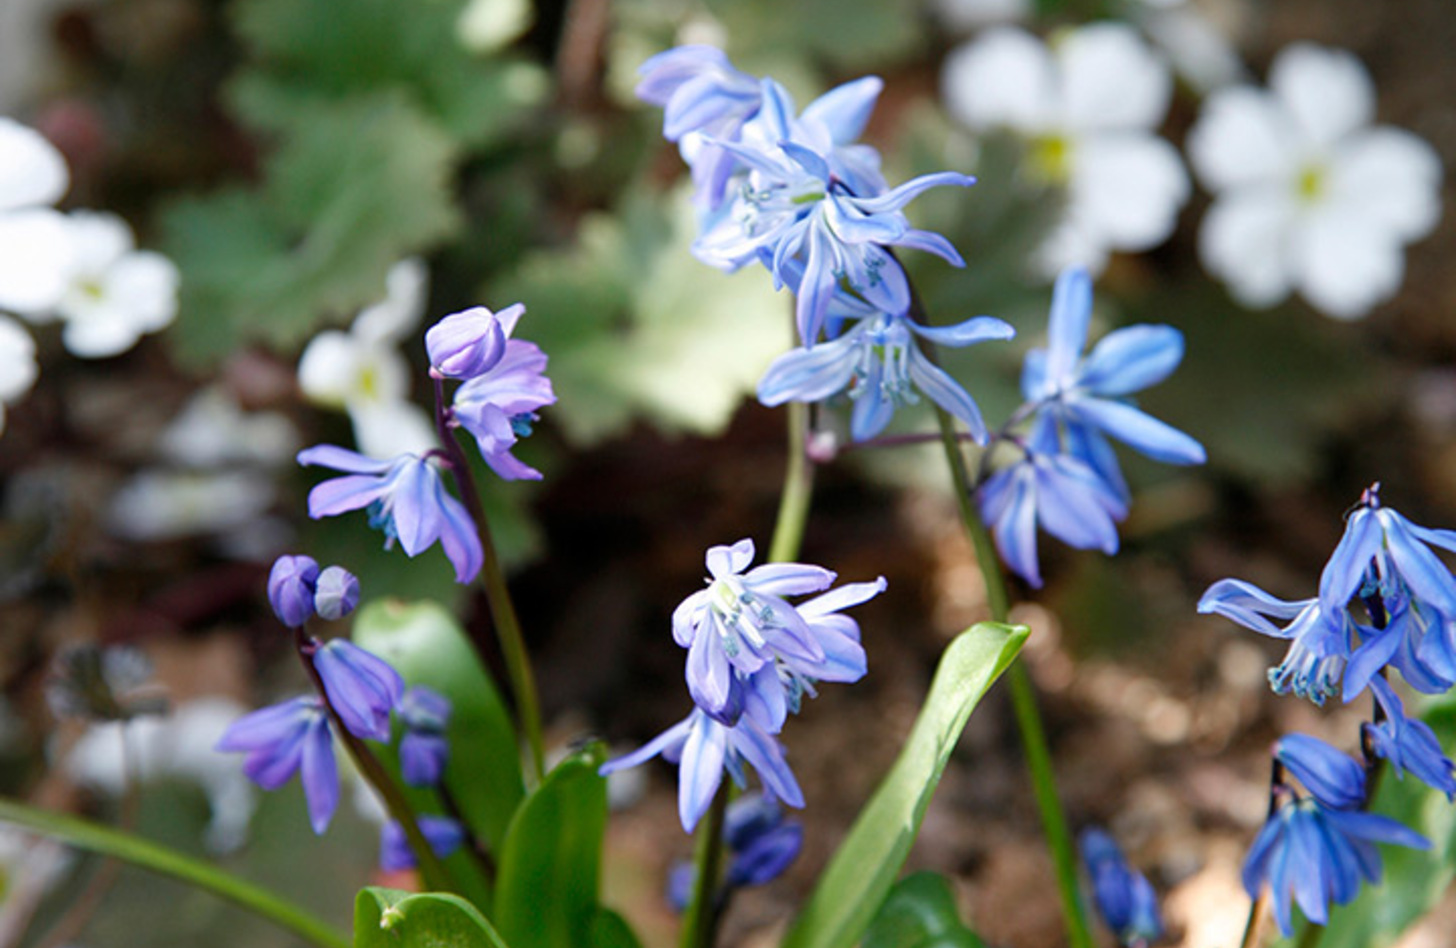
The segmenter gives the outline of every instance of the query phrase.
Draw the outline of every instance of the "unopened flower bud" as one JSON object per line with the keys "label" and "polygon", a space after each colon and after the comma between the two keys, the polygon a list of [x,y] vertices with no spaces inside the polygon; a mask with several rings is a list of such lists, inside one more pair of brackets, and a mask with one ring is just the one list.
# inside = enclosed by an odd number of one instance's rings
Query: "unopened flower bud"
{"label": "unopened flower bud", "polygon": [[267,586],[269,601],[276,615],[283,624],[291,628],[301,627],[315,612],[315,587],[321,570],[314,559],[305,555],[286,555],[278,558],[272,567]]}
{"label": "unopened flower bud", "polygon": [[478,306],[446,316],[426,332],[425,341],[433,371],[441,376],[468,380],[483,374],[496,365],[504,355],[508,331],[524,311],[523,304],[516,304],[494,315],[487,307]]}
{"label": "unopened flower bud", "polygon": [[318,575],[314,597],[314,605],[319,616],[326,620],[332,621],[346,617],[356,608],[360,597],[360,587],[358,579],[351,573],[340,566],[335,565],[326,568]]}

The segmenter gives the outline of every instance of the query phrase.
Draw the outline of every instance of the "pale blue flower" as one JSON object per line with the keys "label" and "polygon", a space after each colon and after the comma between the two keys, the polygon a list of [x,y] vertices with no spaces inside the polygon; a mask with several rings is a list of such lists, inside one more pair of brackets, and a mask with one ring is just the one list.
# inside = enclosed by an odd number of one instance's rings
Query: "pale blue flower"
{"label": "pale blue flower", "polygon": [[457,581],[465,584],[473,579],[483,564],[483,552],[478,533],[465,507],[446,492],[437,471],[425,458],[405,454],[387,461],[377,460],[337,446],[321,444],[301,451],[297,458],[304,466],[317,465],[345,472],[345,476],[325,481],[312,488],[308,500],[310,517],[317,519],[367,507],[371,525],[384,532],[387,548],[397,541],[409,557],[415,556],[438,541],[455,568]]}
{"label": "pale blue flower", "polygon": [[658,755],[679,765],[679,816],[684,829],[691,833],[710,805],[721,783],[725,768],[739,787],[746,785],[744,763],[752,767],[767,791],[786,804],[800,809],[805,805],[803,795],[785,759],[782,744],[746,714],[731,728],[711,718],[698,706],[688,717],[661,734],[636,751],[603,764],[598,772],[603,776],[644,762]]}
{"label": "pale blue flower", "polygon": [[272,566],[267,583],[267,594],[274,613],[283,624],[291,628],[302,627],[315,613],[315,590],[320,571],[318,563],[312,558],[305,555],[285,555],[277,558]]}
{"label": "pale blue flower", "polygon": [[1389,761],[1400,779],[1408,770],[1428,785],[1446,794],[1449,800],[1456,801],[1456,765],[1446,756],[1433,730],[1424,721],[1406,716],[1403,704],[1388,682],[1377,676],[1370,681],[1370,686],[1383,712],[1383,719],[1363,725],[1362,730],[1375,754]]}
{"label": "pale blue flower", "polygon": [[399,745],[399,756],[402,778],[412,786],[432,786],[438,784],[442,777],[449,753],[449,744],[445,733],[451,711],[451,705],[448,699],[426,686],[416,685],[405,691],[398,708],[399,716],[404,728]]}
{"label": "pale blue flower", "polygon": [[517,303],[496,314],[482,305],[445,316],[425,332],[425,343],[433,374],[447,378],[468,379],[483,374],[494,366],[504,356],[508,331],[505,324],[512,326],[524,311],[523,304]]}
{"label": "pale blue flower", "polygon": [[299,772],[305,794],[312,828],[316,834],[322,834],[328,826],[339,800],[339,782],[328,715],[319,696],[306,696],[255,711],[234,722],[215,746],[217,750],[247,752],[243,767],[246,775],[265,790],[276,790]]}
{"label": "pale blue flower", "polygon": [[1366,801],[1366,780],[1364,768],[1355,759],[1324,741],[1309,735],[1295,733],[1282,736],[1275,746],[1274,757],[1318,800],[1327,806],[1348,810],[1361,808]]}
{"label": "pale blue flower", "polygon": [[[434,854],[440,858],[445,858],[458,849],[465,842],[465,829],[459,822],[447,817],[432,815],[422,815],[417,818],[417,826]],[[386,871],[399,871],[414,868],[417,864],[416,856],[403,829],[397,821],[389,820],[381,828],[379,866]]]}
{"label": "pale blue flower", "polygon": [[399,703],[403,693],[403,679],[388,662],[344,639],[334,639],[313,650],[312,660],[330,704],[348,731],[359,738],[386,741],[390,738],[390,713]]}
{"label": "pale blue flower", "polygon": [[[748,793],[730,803],[724,819],[723,834],[729,857],[723,884],[730,889],[763,885],[779,877],[794,861],[802,850],[803,826],[799,821],[785,819],[783,810],[769,794]],[[670,869],[667,900],[679,911],[686,910],[696,878],[696,867],[690,862],[679,862]]]}
{"label": "pale blue flower", "polygon": [[533,343],[509,338],[525,309],[518,304],[495,315],[506,339],[502,356],[487,369],[472,377],[459,387],[454,394],[451,413],[453,422],[473,435],[484,460],[499,477],[506,480],[541,479],[540,472],[514,457],[511,452],[518,440],[531,433],[537,410],[556,401],[551,382],[544,374],[548,359],[545,353]]}
{"label": "pale blue flower", "polygon": [[1128,946],[1144,946],[1160,937],[1164,930],[1154,890],[1144,875],[1129,866],[1115,840],[1105,832],[1095,827],[1088,827],[1079,834],[1079,848],[1093,888],[1094,902],[1101,916],[1121,944]]}

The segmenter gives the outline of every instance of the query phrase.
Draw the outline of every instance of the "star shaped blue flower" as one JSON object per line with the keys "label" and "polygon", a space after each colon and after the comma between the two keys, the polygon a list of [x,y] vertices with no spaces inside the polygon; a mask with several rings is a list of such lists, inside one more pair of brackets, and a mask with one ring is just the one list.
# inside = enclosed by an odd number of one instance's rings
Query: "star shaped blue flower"
{"label": "star shaped blue flower", "polygon": [[305,696],[255,711],[234,722],[216,744],[216,750],[245,752],[244,773],[265,790],[276,790],[299,772],[307,803],[311,826],[316,834],[322,834],[327,828],[339,800],[339,782],[328,715],[321,699],[316,696]]}

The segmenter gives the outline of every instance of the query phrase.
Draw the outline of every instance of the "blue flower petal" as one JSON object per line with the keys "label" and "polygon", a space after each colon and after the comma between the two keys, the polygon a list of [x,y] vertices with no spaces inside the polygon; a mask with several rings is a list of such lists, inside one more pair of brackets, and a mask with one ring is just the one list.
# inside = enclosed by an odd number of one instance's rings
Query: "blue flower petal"
{"label": "blue flower petal", "polygon": [[1139,391],[1163,381],[1175,370],[1183,357],[1184,345],[1182,333],[1173,327],[1161,325],[1138,325],[1117,330],[1103,337],[1092,350],[1083,364],[1080,384],[1094,394],[1106,397],[1116,397]]}
{"label": "blue flower petal", "polygon": [[1075,411],[1079,418],[1144,454],[1160,462],[1179,465],[1200,464],[1206,460],[1206,454],[1201,444],[1186,434],[1136,408],[1119,402],[1090,397],[1075,400]]}

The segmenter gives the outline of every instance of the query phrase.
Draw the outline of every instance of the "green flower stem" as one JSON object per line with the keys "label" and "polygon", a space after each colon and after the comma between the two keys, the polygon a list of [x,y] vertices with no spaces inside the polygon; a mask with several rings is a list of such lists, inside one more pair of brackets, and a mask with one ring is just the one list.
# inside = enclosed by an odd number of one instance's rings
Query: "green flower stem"
{"label": "green flower stem", "polygon": [[712,948],[716,939],[717,928],[720,917],[717,895],[723,868],[723,833],[726,811],[731,793],[731,782],[725,779],[720,785],[708,810],[699,823],[694,856],[696,875],[688,908],[684,918],[680,943],[681,948]]}
{"label": "green flower stem", "polygon": [[523,737],[529,749],[530,763],[527,772],[538,786],[545,774],[545,751],[538,691],[533,670],[506,579],[468,461],[446,419],[443,379],[434,378],[437,432],[462,499],[477,529],[484,553],[481,577],[510,682]]}
{"label": "green flower stem", "polygon": [[790,402],[787,407],[788,421],[788,460],[774,532],[768,556],[770,562],[792,562],[799,556],[812,497],[814,477],[814,465],[807,456],[806,447],[808,434],[809,404],[800,402]]}
{"label": "green flower stem", "polygon": [[329,696],[312,656],[319,644],[300,627],[295,630],[296,650],[332,723],[335,737],[343,743],[358,770],[379,795],[390,817],[399,823],[416,858],[421,875],[428,887],[458,893],[462,891],[437,856],[420,829],[413,809],[402,791],[365,743],[348,730]]}
{"label": "green flower stem", "polygon": [[350,939],[307,911],[270,892],[207,863],[141,837],[74,817],[42,810],[9,799],[0,799],[0,822],[10,823],[32,832],[52,838],[77,848],[118,859],[208,891],[273,922],[319,948],[350,948]]}

